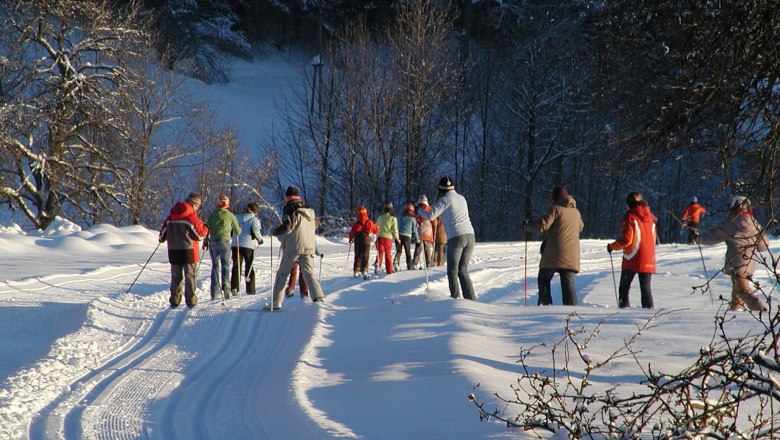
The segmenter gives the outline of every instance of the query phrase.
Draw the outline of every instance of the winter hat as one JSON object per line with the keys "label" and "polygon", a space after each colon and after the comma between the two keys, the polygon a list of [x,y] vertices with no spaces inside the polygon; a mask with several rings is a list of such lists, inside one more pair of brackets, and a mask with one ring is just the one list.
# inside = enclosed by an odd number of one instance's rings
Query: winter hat
{"label": "winter hat", "polygon": [[190,193],[187,197],[185,201],[187,203],[191,205],[196,208],[201,206],[202,202],[202,198],[200,194],[196,193]]}
{"label": "winter hat", "polygon": [[566,188],[562,186],[558,186],[553,189],[552,194],[552,199],[555,200],[559,200],[568,197],[568,193]]}
{"label": "winter hat", "polygon": [[295,201],[299,201],[301,198],[299,189],[295,186],[289,186],[286,191],[285,196],[285,203],[289,203]]}
{"label": "winter hat", "polygon": [[367,209],[362,204],[357,210],[357,219],[362,222],[366,220],[368,218],[368,214]]}
{"label": "winter hat", "polygon": [[731,211],[735,211],[744,209],[745,210],[749,209],[751,204],[750,200],[743,196],[732,196],[729,201],[728,206]]}
{"label": "winter hat", "polygon": [[228,208],[230,204],[230,201],[228,196],[224,195],[220,195],[217,202],[217,206],[220,208]]}
{"label": "winter hat", "polygon": [[627,196],[626,201],[626,205],[630,208],[632,208],[642,204],[643,200],[642,196],[640,193],[636,192],[630,192]]}
{"label": "winter hat", "polygon": [[428,199],[426,195],[420,195],[417,202],[419,204],[428,205]]}
{"label": "winter hat", "polygon": [[454,190],[455,189],[454,184],[450,178],[446,176],[445,176],[441,178],[439,182],[438,189],[444,191]]}
{"label": "winter hat", "polygon": [[698,201],[697,197],[695,196],[693,196],[690,201],[692,203],[697,203]]}

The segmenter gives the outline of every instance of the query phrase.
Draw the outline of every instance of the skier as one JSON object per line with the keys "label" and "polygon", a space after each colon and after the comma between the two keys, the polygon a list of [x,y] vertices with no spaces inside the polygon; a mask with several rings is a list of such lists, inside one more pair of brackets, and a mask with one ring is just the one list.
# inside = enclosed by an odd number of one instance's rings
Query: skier
{"label": "skier", "polygon": [[370,234],[377,234],[379,230],[375,223],[368,217],[367,209],[361,205],[357,210],[357,215],[356,220],[353,224],[348,236],[350,244],[354,242],[355,252],[355,258],[353,266],[353,274],[356,278],[361,272],[364,279],[368,279],[368,267],[371,242]]}
{"label": "skier", "polygon": [[287,282],[293,263],[297,261],[300,265],[301,275],[305,281],[314,297],[313,302],[319,302],[324,301],[324,295],[318,280],[314,273],[312,258],[315,252],[315,212],[301,198],[298,188],[290,185],[285,192],[284,216],[281,224],[272,231],[274,236],[284,236],[282,243],[283,254],[278,268],[274,285],[272,303],[263,309],[272,311],[281,310]]}
{"label": "skier", "polygon": [[641,303],[643,308],[654,308],[651,287],[652,274],[656,272],[655,246],[656,238],[656,225],[657,219],[652,213],[648,205],[639,192],[632,192],[627,195],[626,202],[628,209],[621,220],[621,237],[607,246],[607,251],[624,250],[619,288],[619,308],[630,307],[629,294],[630,286],[634,278],[638,273],[641,295]]}
{"label": "skier", "polygon": [[697,244],[697,232],[699,223],[702,216],[706,213],[706,209],[699,204],[696,196],[693,196],[690,201],[689,205],[685,209],[682,214],[682,227],[688,229],[688,244]]}
{"label": "skier", "polygon": [[430,220],[434,231],[435,243],[433,258],[433,266],[442,266],[445,262],[445,254],[447,242],[447,234],[440,218]]}
{"label": "skier", "polygon": [[468,271],[468,267],[475,243],[474,230],[470,221],[467,202],[465,198],[456,192],[454,184],[448,176],[440,179],[438,189],[438,195],[436,203],[430,211],[418,207],[417,214],[426,219],[431,220],[441,217],[448,238],[447,245],[447,273],[450,293],[452,298],[460,298],[462,289],[463,299],[477,300]]}
{"label": "skier", "polygon": [[745,196],[733,196],[728,202],[729,216],[725,221],[698,236],[699,243],[709,245],[725,242],[727,247],[723,272],[730,275],[732,283],[732,296],[729,309],[734,311],[743,310],[746,305],[749,310],[766,311],[767,307],[759,299],[751,285],[759,252],[764,252],[768,250],[768,243],[765,235],[752,215],[751,203]]}
{"label": "skier", "polygon": [[576,201],[568,193],[565,187],[555,187],[552,192],[552,203],[545,214],[539,221],[533,222],[525,221],[524,230],[528,232],[543,233],[544,237],[542,245],[538,276],[539,295],[538,300],[538,305],[553,305],[550,287],[551,280],[556,272],[560,275],[562,294],[562,304],[567,305],[578,305],[575,289],[575,275],[580,269],[580,240],[579,236],[584,227],[581,215],[576,206]]}
{"label": "skier", "polygon": [[237,296],[240,287],[239,284],[240,278],[239,273],[242,262],[245,281],[246,293],[250,295],[255,294],[255,273],[253,267],[254,254],[256,246],[262,245],[263,241],[261,237],[261,223],[257,215],[260,206],[255,202],[251,202],[245,206],[242,212],[237,218],[239,225],[241,229],[241,233],[233,237],[232,249],[231,249],[233,263],[232,267],[231,282],[231,287],[232,295]]}
{"label": "skier", "polygon": [[401,256],[405,251],[407,270],[412,270],[414,266],[411,251],[411,243],[419,243],[419,235],[417,225],[417,217],[415,213],[415,206],[411,203],[406,205],[404,214],[398,222],[398,228],[399,232],[400,244],[395,255],[394,262],[397,271],[400,266],[400,260]]}
{"label": "skier", "polygon": [[225,195],[220,195],[217,202],[217,207],[213,210],[208,219],[209,234],[203,244],[203,250],[209,250],[212,261],[211,282],[210,289],[211,299],[215,300],[220,289],[222,290],[223,298],[227,300],[230,296],[230,282],[231,234],[239,235],[241,231],[237,218],[229,209],[230,204],[229,197]]}
{"label": "skier", "polygon": [[[432,264],[432,251],[434,239],[434,232],[432,222],[420,216],[416,214],[417,224],[419,235],[419,239],[416,244],[415,249],[413,265],[419,269],[424,269],[420,264],[420,253],[424,251],[425,267],[430,267]],[[423,209],[429,211],[431,209],[428,203],[427,195],[421,195],[418,199],[417,204],[417,208]]]}
{"label": "skier", "polygon": [[392,245],[394,241],[398,245],[400,244],[397,219],[394,214],[392,202],[388,202],[385,206],[384,212],[377,220],[376,224],[379,229],[376,245],[378,252],[377,258],[374,265],[375,271],[378,275],[379,267],[384,259],[387,274],[391,274],[394,272],[392,251]]}
{"label": "skier", "polygon": [[169,301],[171,308],[177,308],[181,302],[183,289],[186,304],[190,309],[198,303],[198,298],[195,292],[196,284],[197,268],[199,260],[199,241],[204,239],[208,232],[208,228],[196,214],[201,205],[202,199],[198,193],[190,193],[184,202],[178,202],[171,208],[170,213],[163,222],[159,235],[159,242],[167,242],[168,252],[168,258],[171,268],[170,296]]}

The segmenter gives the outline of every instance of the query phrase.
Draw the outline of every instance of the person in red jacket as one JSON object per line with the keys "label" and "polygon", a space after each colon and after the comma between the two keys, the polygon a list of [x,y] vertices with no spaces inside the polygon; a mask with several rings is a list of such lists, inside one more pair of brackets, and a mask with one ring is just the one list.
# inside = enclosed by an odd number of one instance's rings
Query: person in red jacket
{"label": "person in red jacket", "polygon": [[371,239],[370,234],[376,234],[380,231],[377,226],[368,216],[367,209],[361,205],[357,211],[357,220],[353,224],[349,234],[349,242],[355,244],[355,258],[353,267],[354,277],[362,273],[364,279],[368,279],[368,266],[371,243]]}
{"label": "person in red jacket", "polygon": [[693,196],[689,204],[685,209],[682,214],[683,227],[688,229],[688,244],[697,244],[698,228],[701,217],[706,213],[706,209],[699,204],[698,203],[697,197]]}
{"label": "person in red jacket", "polygon": [[195,290],[197,271],[199,260],[199,242],[205,238],[208,232],[208,228],[196,214],[201,205],[201,196],[196,193],[191,193],[184,202],[178,202],[171,208],[169,216],[165,219],[159,234],[159,242],[168,242],[168,258],[171,265],[170,303],[171,309],[180,306],[183,289],[186,305],[190,308],[194,307],[198,300]]}
{"label": "person in red jacket", "polygon": [[622,249],[624,253],[619,288],[619,308],[630,307],[629,296],[629,289],[635,275],[639,274],[642,308],[654,308],[651,287],[652,274],[656,272],[655,244],[656,240],[656,225],[657,219],[652,213],[648,205],[639,192],[630,192],[625,200],[629,210],[624,214],[621,224],[621,237],[606,247],[609,252]]}

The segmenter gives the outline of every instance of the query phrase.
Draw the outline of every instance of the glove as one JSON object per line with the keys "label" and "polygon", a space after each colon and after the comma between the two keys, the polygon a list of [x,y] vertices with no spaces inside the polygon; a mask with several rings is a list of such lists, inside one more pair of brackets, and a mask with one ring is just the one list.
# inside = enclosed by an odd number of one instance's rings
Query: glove
{"label": "glove", "polygon": [[319,255],[321,259],[324,258],[324,253],[320,253]]}
{"label": "glove", "polygon": [[208,246],[209,247],[207,242],[204,242],[202,246],[203,251],[204,250],[208,250]]}
{"label": "glove", "polygon": [[610,254],[612,251],[611,244],[608,244],[607,246],[607,250]]}
{"label": "glove", "polygon": [[353,243],[353,240],[349,240],[348,243],[351,244]]}
{"label": "glove", "polygon": [[264,243],[263,239],[259,239],[258,241],[258,245],[262,245]]}

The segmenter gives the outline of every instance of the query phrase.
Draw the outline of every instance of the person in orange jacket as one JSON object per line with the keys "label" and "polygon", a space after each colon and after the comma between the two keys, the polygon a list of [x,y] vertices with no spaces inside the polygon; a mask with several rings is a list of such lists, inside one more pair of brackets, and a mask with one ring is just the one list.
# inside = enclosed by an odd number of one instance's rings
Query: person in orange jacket
{"label": "person in orange jacket", "polygon": [[682,227],[688,229],[688,244],[697,244],[698,233],[697,232],[701,217],[706,213],[706,209],[698,203],[697,196],[692,196],[690,203],[685,209],[682,214],[682,220],[683,222]]}
{"label": "person in orange jacket", "polygon": [[656,225],[657,219],[651,211],[647,203],[638,192],[630,192],[626,199],[627,210],[621,222],[621,237],[607,246],[608,252],[623,250],[622,267],[619,288],[619,308],[625,308],[630,307],[629,296],[629,289],[634,278],[638,273],[641,295],[642,308],[654,308],[651,287],[652,274],[656,272],[655,244],[656,240]]}
{"label": "person in orange jacket", "polygon": [[354,277],[358,277],[358,275],[362,273],[364,279],[368,279],[368,268],[371,243],[371,234],[376,234],[380,231],[377,226],[368,216],[367,209],[361,205],[357,210],[357,218],[350,231],[348,237],[350,243],[355,243],[355,258],[353,266]]}

